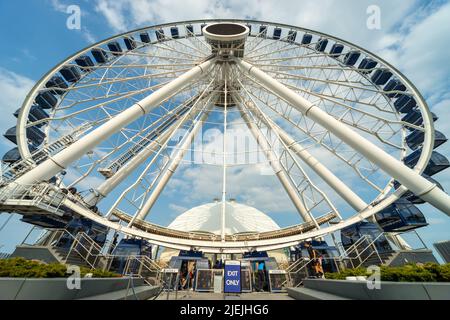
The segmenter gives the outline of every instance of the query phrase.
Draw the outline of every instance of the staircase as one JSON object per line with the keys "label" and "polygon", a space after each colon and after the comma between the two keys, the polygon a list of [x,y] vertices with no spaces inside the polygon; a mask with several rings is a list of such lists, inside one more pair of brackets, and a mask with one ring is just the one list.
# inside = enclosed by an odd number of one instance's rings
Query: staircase
{"label": "staircase", "polygon": [[70,251],[69,249],[65,248],[56,247],[52,247],[50,250],[58,261],[63,264],[70,265],[74,265],[91,269],[92,268],[78,253],[74,251]]}

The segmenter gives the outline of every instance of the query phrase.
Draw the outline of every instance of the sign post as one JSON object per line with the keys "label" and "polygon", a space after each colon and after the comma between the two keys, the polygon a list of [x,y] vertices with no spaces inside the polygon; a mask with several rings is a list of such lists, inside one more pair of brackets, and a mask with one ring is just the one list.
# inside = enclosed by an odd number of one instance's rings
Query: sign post
{"label": "sign post", "polygon": [[225,262],[224,288],[224,293],[229,293],[240,294],[242,290],[241,287],[241,265],[240,261],[234,261],[230,260]]}

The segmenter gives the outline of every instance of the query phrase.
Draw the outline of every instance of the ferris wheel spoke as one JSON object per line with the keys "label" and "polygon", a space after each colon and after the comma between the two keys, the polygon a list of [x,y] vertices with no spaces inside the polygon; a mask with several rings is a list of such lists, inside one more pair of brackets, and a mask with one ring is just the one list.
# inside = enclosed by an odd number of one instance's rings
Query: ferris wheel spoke
{"label": "ferris wheel spoke", "polygon": [[[352,169],[356,174],[360,178],[375,190],[381,192],[382,188],[370,180],[368,175],[358,169],[358,165],[363,158],[362,156],[353,150],[346,147],[344,150],[342,147],[345,143],[339,142],[338,144],[334,142],[335,140],[329,132],[323,129],[317,130],[315,125],[308,122],[304,116],[286,103],[281,103],[278,97],[265,93],[265,98],[255,93],[258,92],[247,89],[251,96],[279,116],[296,128],[310,139],[303,141],[309,145],[311,141],[320,145],[325,149],[329,151],[332,156],[342,161]],[[296,142],[302,143],[300,140]]]}
{"label": "ferris wheel spoke", "polygon": [[[191,37],[186,37],[188,38],[178,39],[170,38],[171,41],[166,42],[162,42],[159,44],[163,44],[165,46],[169,47],[172,45],[182,47],[175,50],[179,53],[184,53],[184,51],[180,49],[189,49],[189,50],[197,52],[197,54],[200,54],[200,56],[196,55],[191,55],[191,56],[199,58],[205,57],[209,55],[209,52],[204,50],[200,50],[199,48],[190,46],[185,39],[189,39]],[[210,50],[210,48],[207,49]]]}
{"label": "ferris wheel spoke", "polygon": [[[129,193],[138,188],[142,180],[153,166],[161,153],[167,150],[169,141],[171,140],[170,136],[168,139],[154,156],[141,173],[139,177],[136,181],[123,191],[114,204],[108,211],[107,216],[111,216],[120,203]],[[200,101],[205,98],[205,95],[211,86],[209,85],[196,100],[190,109],[175,126],[174,132],[175,132],[189,121],[194,118],[198,113],[202,113],[207,109],[208,105],[211,100],[211,96],[207,98],[206,102],[202,107]],[[148,194],[152,186],[147,186],[145,193]],[[136,219],[136,214],[132,222]],[[153,184],[157,182],[155,180]]]}
{"label": "ferris wheel spoke", "polygon": [[[269,123],[262,113],[260,118],[255,116],[255,107],[251,99],[246,102],[241,100],[241,105],[245,105],[245,109],[241,106],[242,116],[260,144],[262,148],[268,150],[266,154],[269,160],[273,165],[276,164],[280,167],[274,167],[274,171],[278,172],[278,176],[288,193],[296,189],[297,198],[302,205],[298,204],[295,194],[290,194],[291,198],[305,222],[313,221],[318,229],[320,227],[313,216],[319,216],[325,212],[335,212],[338,217],[340,215],[324,193],[317,188],[295,158],[290,150],[284,143],[277,133],[273,131]],[[275,144],[277,144],[281,150],[277,156]],[[283,171],[279,171],[281,167]]]}
{"label": "ferris wheel spoke", "polygon": [[[295,91],[299,91],[318,98],[321,100],[314,102],[319,106],[325,109],[325,102],[331,102],[333,107],[337,106],[341,107],[339,113],[333,113],[332,110],[328,110],[331,115],[340,121],[371,135],[377,138],[381,142],[399,150],[403,150],[404,146],[402,144],[394,143],[388,139],[395,137],[402,129],[401,121],[394,119],[388,119],[365,111],[361,108],[355,108],[347,104],[334,100],[332,96],[327,96],[322,94],[318,94],[301,89],[296,86],[292,86],[285,83],[284,84]],[[344,98],[344,102],[350,100]],[[254,81],[253,79],[249,78],[250,80]],[[255,86],[254,88],[258,90]],[[388,130],[384,132],[383,130]]]}

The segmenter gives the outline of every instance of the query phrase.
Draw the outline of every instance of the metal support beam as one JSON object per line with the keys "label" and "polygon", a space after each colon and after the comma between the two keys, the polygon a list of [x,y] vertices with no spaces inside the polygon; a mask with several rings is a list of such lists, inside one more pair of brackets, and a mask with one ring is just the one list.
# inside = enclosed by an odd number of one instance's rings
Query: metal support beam
{"label": "metal support beam", "polygon": [[300,112],[320,125],[340,139],[398,181],[416,195],[445,213],[450,216],[450,196],[436,186],[437,185],[429,181],[397,159],[392,156],[368,140],[358,134],[349,127],[336,119],[298,94],[256,67],[240,59],[235,59],[236,63],[242,71],[257,79],[264,86],[268,89],[281,97]]}
{"label": "metal support beam", "polygon": [[295,189],[292,185],[288,176],[281,165],[280,166],[279,160],[271,149],[270,145],[262,133],[259,129],[251,119],[245,111],[241,104],[237,104],[241,115],[258,144],[264,152],[274,172],[283,186],[292,202],[302,218],[305,222],[309,222],[313,221],[318,228],[319,226],[315,220],[308,211],[305,206],[302,200]]}
{"label": "metal support beam", "polygon": [[353,208],[358,211],[361,211],[368,207],[368,204],[355,193],[341,180],[335,175],[325,166],[321,163],[304,148],[298,143],[288,134],[272,121],[269,118],[269,125],[272,126],[273,130],[278,133],[280,137],[288,146],[298,156],[338,194]]}
{"label": "metal support beam", "polygon": [[138,213],[132,220],[129,225],[131,227],[136,219],[140,220],[144,220],[147,216],[164,189],[170,179],[177,169],[180,163],[183,159],[189,147],[199,130],[202,126],[204,121],[207,119],[212,108],[210,105],[207,110],[202,114],[186,137],[183,140],[179,146],[177,146],[178,150],[168,165],[162,176],[158,182],[152,193]]}
{"label": "metal support beam", "polygon": [[15,182],[20,185],[28,185],[47,180],[66,168],[72,163],[76,161],[99,144],[129,124],[138,119],[181,90],[192,81],[199,79],[202,75],[206,74],[215,64],[215,60],[209,60],[197,66],[192,69],[127,109],[97,128],[54,156],[45,161],[16,180]]}

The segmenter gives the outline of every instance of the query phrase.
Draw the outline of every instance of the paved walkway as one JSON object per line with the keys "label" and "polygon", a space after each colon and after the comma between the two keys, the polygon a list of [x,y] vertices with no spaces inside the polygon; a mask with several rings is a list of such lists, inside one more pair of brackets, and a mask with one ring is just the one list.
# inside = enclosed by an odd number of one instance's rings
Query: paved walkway
{"label": "paved walkway", "polygon": [[172,292],[168,296],[167,292],[163,292],[158,298],[158,300],[176,300],[174,299],[181,300],[295,300],[290,298],[287,293],[243,293],[239,295],[229,295],[225,296],[222,294],[207,292],[180,291],[177,295]]}

